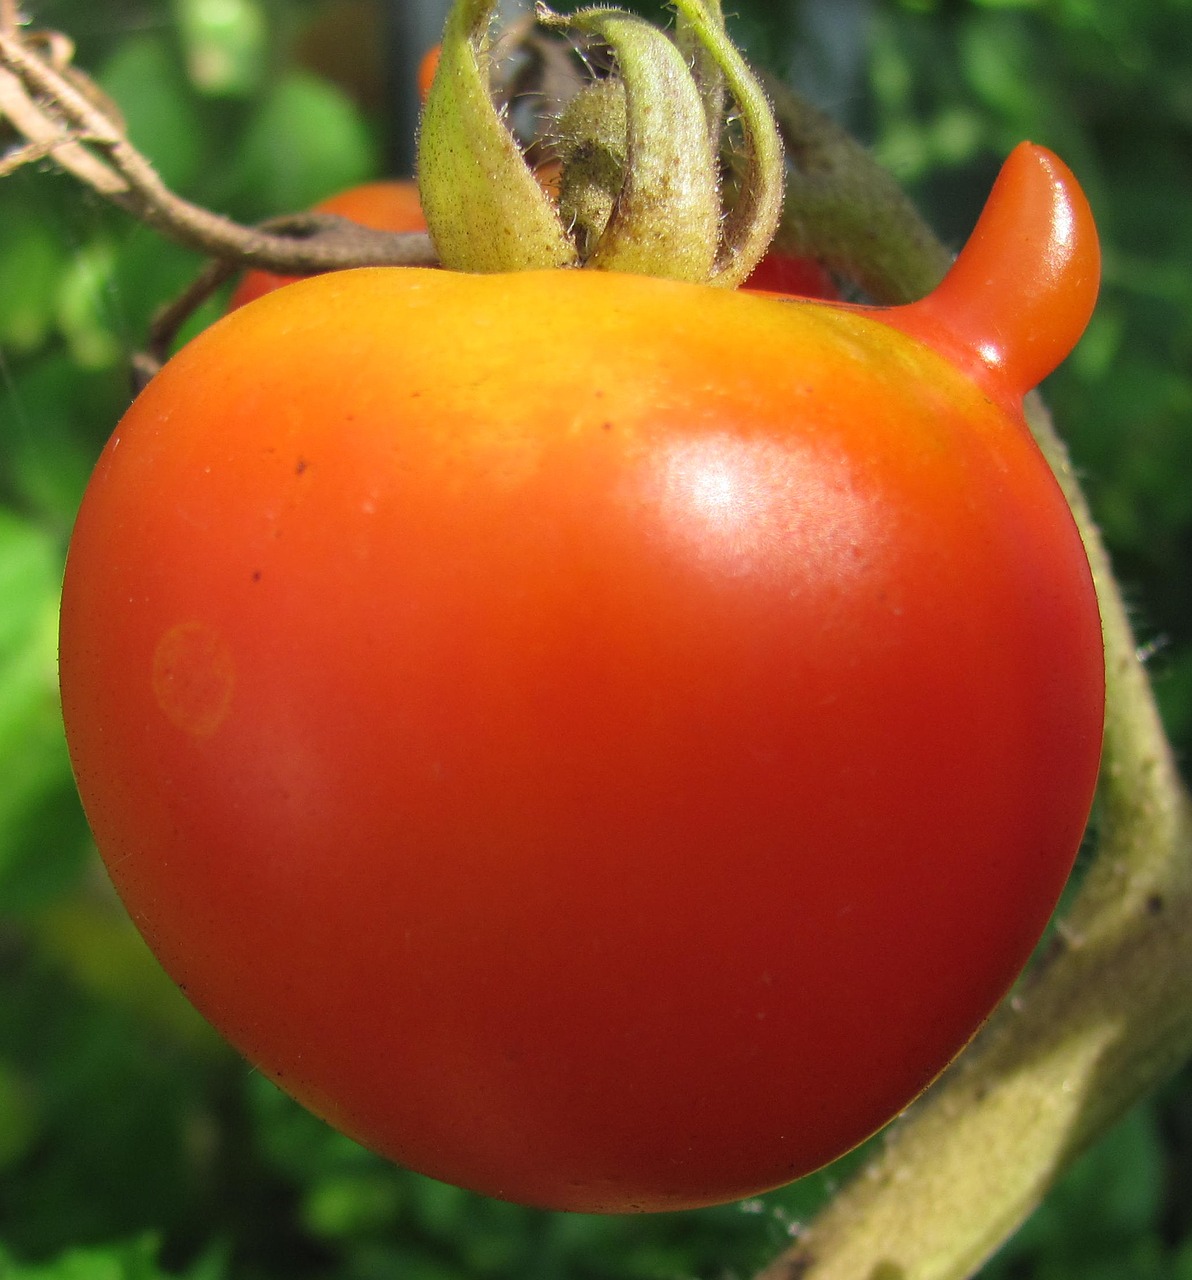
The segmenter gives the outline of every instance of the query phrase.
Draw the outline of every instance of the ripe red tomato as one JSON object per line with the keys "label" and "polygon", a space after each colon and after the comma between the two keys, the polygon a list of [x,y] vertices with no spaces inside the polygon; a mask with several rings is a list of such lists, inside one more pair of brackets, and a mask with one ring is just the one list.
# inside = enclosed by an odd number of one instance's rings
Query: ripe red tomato
{"label": "ripe red tomato", "polygon": [[[1058,487],[1010,402],[1038,361],[1020,352],[1008,298],[1039,301],[1045,227],[1016,227],[1019,278],[980,288],[998,329],[983,336],[977,306],[956,328],[972,358],[967,373],[912,334],[947,321],[932,301],[886,315],[599,272],[569,271],[481,277],[406,268],[338,272],[292,286],[222,319],[178,354],[134,403],[98,462],[71,543],[62,604],[61,691],[72,761],[97,842],[133,920],[192,1001],[269,1076],[333,1124],[408,1167],[502,1198],[575,1210],[679,1209],[757,1193],[822,1165],[874,1131],[925,1086],[967,1040],[1021,969],[1061,890],[1091,804],[1102,725],[1102,665],[1097,607],[1079,539]],[[1091,306],[1087,208],[1047,170],[1081,236],[1082,285],[1052,311],[1057,343],[1071,345]]]}
{"label": "ripe red tomato", "polygon": [[437,70],[441,55],[441,46],[436,44],[426,51],[420,62],[417,75],[417,85],[420,99],[425,102],[428,95]]}
{"label": "ripe red tomato", "polygon": [[788,255],[771,249],[759,263],[741,287],[748,290],[771,292],[799,297],[835,300],[839,298],[839,290],[831,274],[823,264],[812,258]]}

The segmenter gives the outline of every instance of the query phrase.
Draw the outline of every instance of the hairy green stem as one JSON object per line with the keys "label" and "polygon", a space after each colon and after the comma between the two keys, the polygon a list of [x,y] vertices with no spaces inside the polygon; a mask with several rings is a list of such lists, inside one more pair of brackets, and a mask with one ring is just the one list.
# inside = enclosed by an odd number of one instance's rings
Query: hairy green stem
{"label": "hairy green stem", "polygon": [[867,150],[829,117],[777,80],[768,77],[763,83],[773,105],[790,164],[782,215],[773,246],[791,256],[816,258],[840,276],[857,284],[875,304],[894,305],[920,298],[940,281],[952,258],[892,176],[875,163]]}
{"label": "hairy green stem", "polygon": [[[834,1198],[794,1246],[763,1271],[757,1280],[961,1280],[972,1275],[1032,1211],[1066,1168],[1133,1103],[1161,1084],[1192,1054],[1192,807],[1166,740],[1111,564],[1067,455],[1037,394],[1026,403],[1028,420],[1072,507],[1093,571],[1101,606],[1107,669],[1107,703],[1099,849],[1082,887],[1058,927],[1051,947],[942,1079],[892,1127],[875,1159]],[[933,285],[947,256],[898,197],[878,219],[865,270],[875,296],[901,302],[915,279]],[[852,141],[837,142],[829,128],[812,137],[810,169],[822,176],[825,206],[846,200],[859,184],[880,207],[884,180]],[[785,126],[793,114],[789,104],[779,114]]]}

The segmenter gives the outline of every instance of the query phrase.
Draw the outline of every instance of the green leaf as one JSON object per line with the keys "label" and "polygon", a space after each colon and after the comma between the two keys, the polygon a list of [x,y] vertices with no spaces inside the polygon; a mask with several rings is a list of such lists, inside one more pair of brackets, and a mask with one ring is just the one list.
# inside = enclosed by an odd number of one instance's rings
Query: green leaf
{"label": "green leaf", "polygon": [[322,1179],[309,1190],[302,1208],[302,1218],[313,1235],[327,1239],[347,1239],[366,1235],[377,1236],[391,1232],[396,1223],[402,1199],[400,1184],[391,1170],[375,1168],[336,1174]]}
{"label": "green leaf", "polygon": [[174,0],[190,81],[199,91],[215,96],[244,96],[259,87],[267,63],[269,29],[261,6],[254,0]]}
{"label": "green leaf", "polygon": [[75,250],[67,269],[58,282],[56,316],[59,329],[68,342],[73,360],[83,369],[104,369],[115,365],[123,353],[123,344],[114,327],[111,303],[114,293],[115,249],[108,241],[96,240]]}
{"label": "green leaf", "polygon": [[184,71],[170,44],[159,35],[137,35],[124,40],[98,76],[100,87],[114,99],[124,116],[129,138],[152,162],[167,186],[185,191],[197,181],[208,158],[207,133],[193,97],[186,91]]}
{"label": "green leaf", "polygon": [[0,904],[7,914],[27,912],[59,896],[77,878],[87,846],[86,830],[74,793],[58,707],[57,678],[57,605],[60,568],[58,549],[46,535],[8,513],[0,512],[0,638],[0,757],[5,763],[4,785],[0,789]]}
{"label": "green leaf", "polygon": [[[27,1075],[0,1059],[0,1174],[18,1164],[31,1147],[38,1135],[40,1126],[34,1085]],[[0,1274],[4,1274],[2,1267],[2,1255],[0,1255]]]}
{"label": "green leaf", "polygon": [[169,1280],[168,1274],[157,1262],[158,1242],[154,1236],[145,1236],[132,1242],[70,1249],[49,1262],[21,1263],[0,1249],[0,1274],[7,1280]]}
{"label": "green leaf", "polygon": [[66,256],[61,245],[44,222],[20,203],[8,187],[0,186],[0,261],[3,265],[4,287],[0,291],[0,345],[15,353],[33,350],[43,342],[53,322],[53,299],[57,281],[66,264]]}
{"label": "green leaf", "polygon": [[1186,740],[1192,736],[1192,646],[1185,646],[1174,654],[1163,654],[1156,660],[1152,674],[1160,710],[1169,734],[1175,739]]}
{"label": "green leaf", "polygon": [[64,352],[54,351],[26,364],[15,373],[9,387],[0,392],[7,427],[0,437],[0,466],[7,483],[27,507],[64,539],[70,528],[101,442],[115,422],[126,397],[127,379],[119,367],[102,373],[84,372]]}
{"label": "green leaf", "polygon": [[307,208],[335,192],[364,181],[376,173],[380,162],[376,143],[362,116],[343,93],[324,80],[297,70],[285,75],[273,88],[245,132],[232,165],[233,196],[241,216],[255,218]]}

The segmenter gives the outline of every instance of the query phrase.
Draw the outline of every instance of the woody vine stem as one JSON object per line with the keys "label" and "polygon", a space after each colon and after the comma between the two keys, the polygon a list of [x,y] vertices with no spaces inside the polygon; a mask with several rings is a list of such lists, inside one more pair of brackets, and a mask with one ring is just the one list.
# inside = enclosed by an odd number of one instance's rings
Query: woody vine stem
{"label": "woody vine stem", "polygon": [[373,232],[340,219],[299,216],[263,228],[245,227],[170,193],[148,161],[128,141],[110,103],[85,75],[72,66],[73,43],[59,32],[21,33],[14,0],[0,0],[0,115],[25,141],[0,156],[0,178],[25,164],[47,159],[100,195],[176,241],[211,257],[233,260],[237,265],[294,273],[328,270],[350,265],[432,265],[437,261],[425,234]]}
{"label": "woody vine stem", "polygon": [[[1027,417],[1073,508],[1097,582],[1106,646],[1108,696],[1098,855],[1050,950],[946,1075],[892,1128],[871,1164],[845,1188],[758,1280],[964,1280],[1011,1234],[1075,1157],[1129,1107],[1192,1057],[1192,803],[1180,780],[1106,553],[1064,449],[1040,400],[1030,397]],[[142,222],[214,261],[160,325],[163,336],[193,298],[247,265],[293,274],[363,265],[433,265],[437,259],[426,235],[370,232],[335,218],[305,215],[248,228],[173,195],[127,138],[115,110],[71,63],[72,45],[64,35],[21,31],[15,0],[0,0],[0,117],[19,138],[0,158],[0,178],[26,164],[49,161]],[[783,250],[817,256],[880,303],[903,302],[927,292],[943,274],[950,257],[898,188],[853,139],[782,85],[768,84],[788,156],[786,199],[776,242]]]}

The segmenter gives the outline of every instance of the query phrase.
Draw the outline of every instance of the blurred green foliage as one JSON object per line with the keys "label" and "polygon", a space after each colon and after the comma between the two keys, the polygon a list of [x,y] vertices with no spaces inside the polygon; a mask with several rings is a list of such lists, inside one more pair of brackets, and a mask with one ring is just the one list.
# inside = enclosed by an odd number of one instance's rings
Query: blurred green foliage
{"label": "blurred green foliage", "polygon": [[[438,1280],[485,1277],[591,1280],[745,1276],[780,1249],[844,1173],[840,1166],[759,1200],[698,1213],[627,1219],[539,1213],[490,1201],[393,1169],[304,1113],[220,1044],[154,964],[99,873],[71,783],[56,707],[55,620],[62,553],[89,468],[128,399],[127,358],[142,340],[152,309],[186,283],[199,264],[41,167],[0,180],[0,1278],[16,1280],[156,1280],[157,1276]],[[1192,743],[1192,76],[1192,4],[1175,0],[736,0],[734,22],[755,58],[798,81],[868,140],[954,243],[970,226],[1001,155],[1024,135],[1059,149],[1086,182],[1105,237],[1107,284],[1085,342],[1046,388],[1114,553],[1149,651],[1164,714],[1184,759]],[[386,131],[357,49],[380,57],[369,4],[329,0],[43,0],[29,5],[38,25],[66,30],[125,116],[131,136],[179,193],[246,220],[301,206],[380,171]],[[989,1280],[1192,1280],[1192,1093],[1184,1078],[1138,1109],[1089,1153],[987,1272]],[[353,56],[311,57],[330,40]]]}

